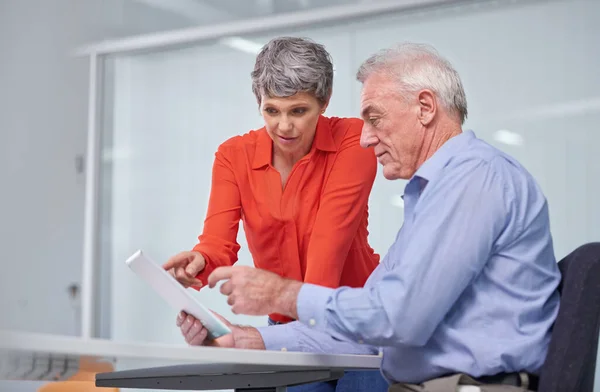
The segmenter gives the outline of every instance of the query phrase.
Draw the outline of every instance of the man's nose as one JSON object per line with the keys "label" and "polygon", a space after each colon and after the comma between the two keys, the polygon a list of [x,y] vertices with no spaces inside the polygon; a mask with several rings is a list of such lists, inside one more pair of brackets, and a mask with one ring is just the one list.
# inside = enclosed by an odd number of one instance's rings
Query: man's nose
{"label": "man's nose", "polygon": [[379,140],[378,139],[368,125],[364,125],[362,129],[361,135],[360,142],[361,147],[366,148],[371,147],[377,144]]}

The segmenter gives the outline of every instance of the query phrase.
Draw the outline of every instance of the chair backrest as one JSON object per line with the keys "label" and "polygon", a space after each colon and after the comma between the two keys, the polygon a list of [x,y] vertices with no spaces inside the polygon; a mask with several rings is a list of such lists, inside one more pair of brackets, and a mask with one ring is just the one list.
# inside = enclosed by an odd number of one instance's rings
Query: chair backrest
{"label": "chair backrest", "polygon": [[558,262],[562,277],[560,288],[561,298],[559,312],[552,331],[552,336],[546,360],[541,371],[538,391],[543,392],[593,392],[600,328],[600,242],[584,244]]}

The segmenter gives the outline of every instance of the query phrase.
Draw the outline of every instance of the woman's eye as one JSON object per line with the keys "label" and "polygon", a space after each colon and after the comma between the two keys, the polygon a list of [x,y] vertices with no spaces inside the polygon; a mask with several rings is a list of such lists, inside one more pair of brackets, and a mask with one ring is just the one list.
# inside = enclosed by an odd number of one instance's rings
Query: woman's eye
{"label": "woman's eye", "polygon": [[306,110],[305,108],[297,108],[293,110],[293,113],[296,114],[303,114],[307,111]]}
{"label": "woman's eye", "polygon": [[277,110],[272,108],[268,108],[264,110],[269,114],[276,114],[277,112]]}

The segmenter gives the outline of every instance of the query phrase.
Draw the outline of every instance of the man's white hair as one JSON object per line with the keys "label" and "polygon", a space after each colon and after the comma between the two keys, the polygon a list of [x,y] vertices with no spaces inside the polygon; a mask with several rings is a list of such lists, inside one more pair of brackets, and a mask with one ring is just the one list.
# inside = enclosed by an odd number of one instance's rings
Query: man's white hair
{"label": "man's white hair", "polygon": [[443,58],[431,45],[411,43],[403,43],[391,48],[382,50],[369,57],[360,67],[355,78],[362,83],[373,73],[385,72],[398,81],[400,93],[407,99],[414,99],[414,94],[424,89],[429,89],[435,94],[444,108],[450,113],[456,115],[462,124],[468,115],[466,97],[460,77],[449,61]]}

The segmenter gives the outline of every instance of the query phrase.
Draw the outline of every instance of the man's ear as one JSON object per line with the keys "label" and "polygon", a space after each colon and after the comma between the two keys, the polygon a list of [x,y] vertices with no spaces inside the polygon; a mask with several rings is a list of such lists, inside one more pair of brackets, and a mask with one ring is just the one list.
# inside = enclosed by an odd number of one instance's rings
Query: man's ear
{"label": "man's ear", "polygon": [[425,126],[429,125],[433,120],[437,111],[437,103],[435,94],[430,90],[425,89],[419,92],[417,97],[418,101],[419,108],[418,113],[418,118],[422,125]]}

